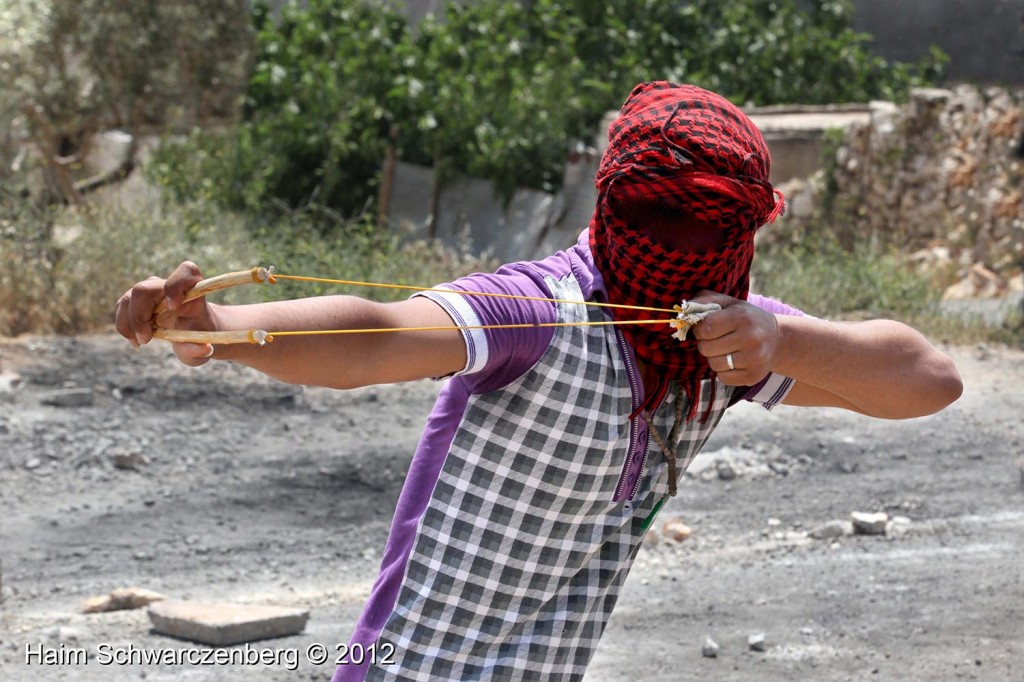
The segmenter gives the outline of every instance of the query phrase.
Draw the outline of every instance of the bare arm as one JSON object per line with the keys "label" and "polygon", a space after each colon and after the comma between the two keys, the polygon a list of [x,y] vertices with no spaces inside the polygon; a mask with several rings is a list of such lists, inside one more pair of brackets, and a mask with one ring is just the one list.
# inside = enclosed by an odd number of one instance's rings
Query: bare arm
{"label": "bare arm", "polygon": [[783,337],[780,352],[772,369],[777,373],[792,377],[798,381],[783,403],[793,405],[826,405],[843,407],[876,417],[909,418],[938,412],[961,396],[962,384],[959,374],[949,357],[932,346],[920,333],[901,323],[889,320],[841,323],[779,315],[777,319]]}
{"label": "bare arm", "polygon": [[136,346],[152,339],[153,316],[158,304],[167,298],[171,309],[157,318],[156,323],[165,328],[219,331],[246,329],[278,331],[420,327],[443,327],[438,331],[403,332],[279,337],[265,347],[247,344],[211,346],[203,344],[173,343],[175,355],[186,365],[197,366],[218,358],[246,365],[288,383],[345,388],[447,375],[465,367],[465,348],[462,337],[445,311],[431,300],[421,297],[395,303],[378,303],[351,296],[330,296],[239,306],[221,306],[207,303],[203,298],[183,304],[183,295],[203,277],[192,263],[184,263],[166,280],[151,278],[137,284],[119,300],[116,321],[118,331]]}
{"label": "bare arm", "polygon": [[449,374],[465,367],[465,344],[452,321],[440,306],[425,297],[385,305],[349,296],[328,296],[245,306],[210,306],[218,329],[310,330],[421,327],[451,327],[443,331],[428,331],[280,337],[263,347],[250,344],[215,346],[212,358],[230,360],[249,366],[288,383],[344,388],[405,381]]}
{"label": "bare arm", "polygon": [[[876,417],[899,419],[921,416],[937,412],[960,397],[962,381],[951,359],[932,345],[922,334],[899,322],[887,320],[857,322],[831,322],[810,318],[770,314],[750,304],[717,294],[702,294],[697,300],[722,304],[723,310],[710,316],[695,328],[700,350],[721,380],[730,385],[754,385],[770,371],[793,378],[796,383],[783,403],[792,405],[841,407]],[[735,370],[729,370],[726,356],[731,353]]]}

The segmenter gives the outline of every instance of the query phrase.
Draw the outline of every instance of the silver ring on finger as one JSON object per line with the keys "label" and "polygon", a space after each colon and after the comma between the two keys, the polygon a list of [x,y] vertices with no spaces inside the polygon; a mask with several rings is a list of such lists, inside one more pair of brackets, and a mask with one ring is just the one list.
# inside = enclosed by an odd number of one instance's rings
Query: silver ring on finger
{"label": "silver ring on finger", "polygon": [[731,371],[735,370],[735,367],[732,353],[728,353],[726,356],[726,362],[729,370]]}

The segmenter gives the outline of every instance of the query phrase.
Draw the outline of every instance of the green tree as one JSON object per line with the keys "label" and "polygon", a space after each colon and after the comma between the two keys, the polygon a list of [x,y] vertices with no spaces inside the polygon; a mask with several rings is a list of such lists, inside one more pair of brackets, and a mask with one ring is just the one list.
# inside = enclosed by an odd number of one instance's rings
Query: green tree
{"label": "green tree", "polygon": [[[718,91],[740,104],[819,103],[903,98],[911,85],[937,77],[942,63],[939,55],[919,65],[891,64],[869,53],[869,37],[851,30],[851,6],[847,0],[547,0],[450,2],[441,19],[428,17],[411,29],[398,11],[382,0],[309,0],[305,5],[289,4],[275,20],[262,3],[254,8],[258,48],[247,95],[245,120],[235,141],[224,141],[216,176],[223,179],[219,195],[233,205],[254,210],[281,203],[289,207],[318,206],[350,216],[366,210],[376,197],[382,160],[393,143],[399,158],[435,167],[435,194],[455,176],[469,174],[491,179],[506,200],[518,187],[558,190],[567,150],[572,140],[593,138],[599,121],[638,81],[666,79],[697,84]],[[189,178],[212,174],[170,172],[165,177]]]}
{"label": "green tree", "polygon": [[940,77],[945,58],[939,51],[917,65],[890,62],[870,52],[870,36],[852,30],[853,7],[849,0],[732,0],[725,2],[710,0],[691,0],[683,11],[701,19],[701,40],[690,43],[686,54],[694,82],[724,93],[736,102],[763,105],[781,103],[817,104],[866,101],[873,99],[905,99],[910,87]]}
{"label": "green tree", "polygon": [[584,113],[584,99],[577,95],[584,68],[566,29],[578,21],[559,2],[536,0],[528,13],[514,3],[483,3],[468,7],[452,6],[442,22],[428,18],[418,28],[416,47],[418,56],[411,78],[416,85],[414,100],[419,117],[416,127],[406,136],[403,150],[409,159],[441,165],[441,177],[466,173],[494,180],[499,191],[507,197],[518,187],[534,187],[552,191],[559,186],[573,121]]}
{"label": "green tree", "polygon": [[411,106],[400,77],[414,60],[406,21],[401,14],[385,5],[354,0],[311,0],[304,6],[288,4],[275,20],[265,3],[257,3],[253,11],[258,47],[245,101],[244,121],[239,134],[236,182],[227,190],[232,205],[255,209],[277,199],[292,207],[315,202],[350,215],[363,210],[374,195],[377,174],[392,124],[410,119]]}

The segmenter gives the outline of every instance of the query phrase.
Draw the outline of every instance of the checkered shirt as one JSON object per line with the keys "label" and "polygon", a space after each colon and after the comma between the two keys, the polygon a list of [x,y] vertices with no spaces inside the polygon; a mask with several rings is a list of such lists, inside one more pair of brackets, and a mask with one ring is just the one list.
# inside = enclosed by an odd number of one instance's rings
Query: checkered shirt
{"label": "checkered shirt", "polygon": [[[630,377],[620,335],[613,327],[576,327],[558,328],[549,349],[532,369],[504,389],[471,397],[421,521],[395,606],[377,641],[379,651],[394,646],[394,663],[370,667],[366,680],[580,680],[595,651],[643,537],[642,525],[667,490],[665,458],[656,446],[645,451],[646,430],[628,417],[634,408]],[[712,392],[704,382],[698,414],[707,411],[706,396],[715,395],[708,420],[692,419],[684,429],[677,457],[680,474],[706,441],[728,404],[734,390],[720,383]],[[631,443],[640,429],[643,435],[637,452],[646,454],[641,476],[630,487],[630,500],[612,501],[630,466]],[[557,321],[604,320],[608,316],[598,308],[560,303]],[[582,300],[581,288],[570,274],[559,280],[547,277],[553,299]],[[664,435],[670,430],[674,411],[672,391],[653,421]]]}

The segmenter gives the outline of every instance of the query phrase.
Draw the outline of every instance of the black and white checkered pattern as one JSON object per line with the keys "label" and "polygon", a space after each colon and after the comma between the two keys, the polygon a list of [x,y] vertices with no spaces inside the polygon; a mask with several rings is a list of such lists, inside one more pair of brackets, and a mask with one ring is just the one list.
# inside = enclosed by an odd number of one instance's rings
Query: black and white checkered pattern
{"label": "black and white checkered pattern", "polygon": [[[664,458],[654,445],[636,499],[626,503],[612,502],[630,443],[632,395],[617,335],[608,327],[567,327],[558,329],[550,349],[533,369],[507,388],[472,398],[454,440],[420,526],[398,600],[377,642],[395,645],[395,664],[371,667],[367,680],[580,680],[592,657],[644,534],[641,525],[667,487]],[[703,426],[695,418],[681,445],[680,469],[692,459],[727,406],[730,391],[720,384],[712,415]],[[560,303],[558,320],[605,319],[602,310]],[[582,300],[574,279],[548,280],[555,299]],[[666,434],[674,411],[668,403],[655,421]]]}

